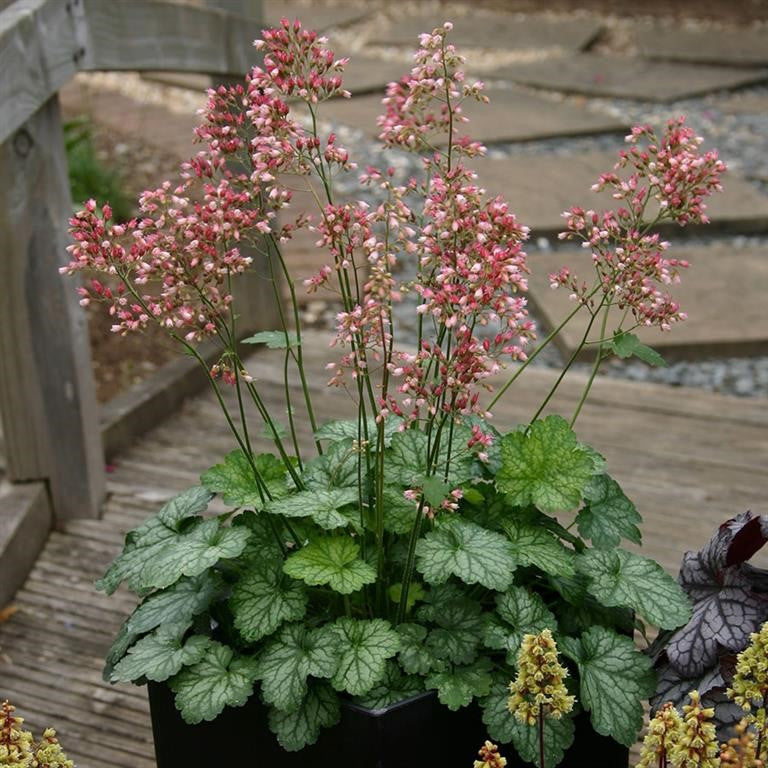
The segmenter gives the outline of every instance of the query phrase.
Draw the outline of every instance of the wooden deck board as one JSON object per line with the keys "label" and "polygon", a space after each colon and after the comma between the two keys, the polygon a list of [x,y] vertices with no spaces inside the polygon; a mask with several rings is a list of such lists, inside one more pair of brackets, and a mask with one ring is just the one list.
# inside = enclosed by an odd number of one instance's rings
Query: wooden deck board
{"label": "wooden deck board", "polygon": [[[79,768],[151,768],[153,764],[149,719],[143,691],[127,685],[110,686],[101,682],[101,662],[114,634],[133,603],[131,596],[121,591],[111,598],[95,592],[92,585],[119,548],[124,534],[234,447],[211,396],[205,395],[187,402],[182,409],[118,458],[108,479],[110,497],[101,520],[72,520],[63,531],[53,533],[16,601],[19,611],[0,626],[0,699],[9,695],[35,731],[48,724],[57,727]],[[645,551],[674,573],[684,550],[701,546],[721,521],[751,506],[757,513],[768,489],[768,410],[764,399],[742,400],[696,391],[600,378],[577,424],[579,435],[607,457],[609,471],[624,486],[644,517]],[[304,346],[319,421],[349,417],[351,401],[343,391],[325,389],[324,363],[334,358],[323,336],[310,335]],[[495,410],[495,424],[503,430],[530,418],[553,379],[553,372],[534,368],[526,373]],[[266,405],[278,419],[283,413],[280,357],[263,352],[248,362],[248,369],[264,389]],[[554,399],[551,410],[570,416],[585,380],[574,373]],[[306,445],[312,436],[306,420],[299,415],[298,432]],[[301,412],[299,388],[291,387],[297,410]],[[252,435],[262,432],[260,424],[252,423]],[[261,439],[254,439],[255,447],[268,447]]]}

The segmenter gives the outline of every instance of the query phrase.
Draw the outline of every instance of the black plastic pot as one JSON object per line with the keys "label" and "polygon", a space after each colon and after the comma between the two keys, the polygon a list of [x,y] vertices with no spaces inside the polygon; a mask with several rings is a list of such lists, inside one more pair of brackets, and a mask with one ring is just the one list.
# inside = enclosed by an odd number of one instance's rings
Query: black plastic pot
{"label": "black plastic pot", "polygon": [[[158,768],[204,768],[238,766],[245,768],[336,768],[341,765],[358,768],[471,768],[479,748],[488,737],[478,708],[474,706],[453,712],[440,705],[434,692],[428,692],[385,709],[370,710],[348,702],[343,703],[341,722],[333,728],[324,730],[315,745],[295,753],[283,752],[268,727],[265,708],[255,696],[242,708],[228,708],[214,721],[192,726],[184,723],[174,705],[172,692],[163,684],[149,683],[149,696]],[[597,764],[602,768],[628,768],[628,749],[609,738],[598,735],[591,728],[588,716],[580,715],[576,720],[576,740],[561,764],[562,768],[582,768]],[[522,768],[529,765],[516,757],[513,748],[507,745],[500,750],[508,758],[508,768]]]}

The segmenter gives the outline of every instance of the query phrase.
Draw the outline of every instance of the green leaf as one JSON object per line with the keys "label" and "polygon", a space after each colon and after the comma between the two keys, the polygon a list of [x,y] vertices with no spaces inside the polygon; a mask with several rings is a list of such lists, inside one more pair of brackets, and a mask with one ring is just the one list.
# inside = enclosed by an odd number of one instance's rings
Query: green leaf
{"label": "green leaf", "polygon": [[124,547],[121,553],[111,564],[102,579],[96,582],[96,588],[111,595],[124,580],[133,592],[141,592],[147,588],[142,577],[146,567],[173,542],[177,539],[183,524],[193,522],[187,520],[207,509],[208,504],[213,497],[212,493],[201,487],[193,487],[171,499],[156,515],[149,518],[138,527],[127,534]]}
{"label": "green leaf", "polygon": [[349,487],[324,490],[312,490],[295,493],[282,499],[271,502],[266,507],[267,512],[274,514],[280,514],[290,518],[301,517],[309,517],[318,525],[327,530],[345,527],[352,524],[359,528],[359,513],[357,509],[350,513],[343,513],[339,511],[342,507],[352,504],[358,505],[358,489]]}
{"label": "green leaf", "polygon": [[307,693],[307,678],[311,676],[319,678],[330,678],[338,668],[340,648],[334,635],[325,628],[311,630],[297,623],[284,626],[276,638],[269,643],[259,658],[257,676],[262,682],[262,694],[265,701],[280,710],[292,711],[298,708]]}
{"label": "green leaf", "polygon": [[[357,441],[360,435],[357,420],[344,420],[340,421],[330,421],[320,426],[315,435],[318,439],[339,440],[351,439]],[[384,446],[388,447],[394,434],[401,430],[402,420],[390,415],[384,422]],[[369,418],[367,422],[368,434],[373,446],[375,446],[378,432],[378,424],[374,418]]]}
{"label": "green leaf", "polygon": [[512,554],[510,544],[503,535],[483,528],[459,517],[449,517],[418,541],[416,551],[418,568],[428,583],[441,584],[454,575],[469,585],[478,583],[490,589],[502,591],[512,583],[517,561]]}
{"label": "green leaf", "polygon": [[435,660],[430,651],[426,648],[424,643],[427,636],[427,628],[417,624],[404,623],[397,626],[396,630],[400,637],[400,649],[398,655],[398,660],[403,670],[410,675],[425,675],[433,668]]}
{"label": "green leaf", "polygon": [[220,559],[238,557],[243,551],[251,532],[245,527],[222,527],[217,519],[209,519],[200,523],[187,532],[167,541],[162,549],[156,552],[150,562],[145,563],[138,581],[140,589],[157,588],[164,588],[174,583],[182,576],[194,577],[199,575],[217,563]]}
{"label": "green leaf", "polygon": [[[544,722],[544,744],[545,764],[546,768],[554,768],[560,764],[567,750],[574,741],[575,731],[574,723],[571,717],[565,716],[558,719],[547,718]],[[512,715],[511,740],[519,756],[527,763],[539,766],[539,737],[538,728],[520,722]]]}
{"label": "green leaf", "polygon": [[341,594],[350,594],[375,581],[376,577],[375,569],[359,557],[360,549],[358,544],[348,537],[328,538],[315,539],[298,551],[288,557],[284,566],[285,573],[310,585],[329,585],[332,590]]}
{"label": "green leaf", "polygon": [[[253,509],[262,509],[268,498],[261,489],[256,480],[253,468],[246,455],[241,449],[236,449],[225,456],[224,464],[218,464],[206,471],[201,477],[201,482],[208,490],[222,494],[225,504],[236,507],[245,507]],[[253,463],[273,498],[279,498],[288,494],[288,486],[286,482],[286,470],[282,461],[271,454],[264,453],[253,457]]]}
{"label": "green leaf", "polygon": [[409,429],[398,433],[393,436],[391,446],[386,455],[387,467],[386,476],[398,479],[402,486],[420,486],[423,479],[428,473],[427,459],[428,443],[426,435],[418,430]]}
{"label": "green leaf", "polygon": [[642,700],[647,698],[655,691],[655,679],[650,658],[638,651],[630,638],[619,635],[605,627],[592,627],[581,635],[580,641],[566,636],[560,640],[560,650],[578,664],[580,679],[580,692],[579,699],[584,708],[590,711],[592,725],[598,733],[608,736],[627,746],[634,744],[643,722]]}
{"label": "green leaf", "polygon": [[361,620],[343,617],[337,620],[329,629],[335,634],[340,646],[339,666],[330,681],[336,690],[345,691],[353,695],[362,695],[367,693],[383,679],[387,660],[396,654],[400,646],[400,637],[387,621],[381,619]]}
{"label": "green leaf", "polygon": [[588,589],[600,602],[609,607],[625,606],[633,609],[649,622],[666,629],[674,629],[688,622],[691,615],[691,603],[680,586],[656,562],[625,550],[618,549],[613,551],[589,550],[578,556],[577,563],[578,570],[590,579]]}
{"label": "green leaf", "polygon": [[518,431],[506,435],[501,442],[502,466],[496,476],[496,484],[501,491],[505,492],[509,503],[518,506],[533,504],[545,513],[572,509],[579,505],[583,491],[593,473],[593,462],[590,454],[579,442],[566,421],[561,416],[551,415],[533,423],[528,434]]}
{"label": "green leaf", "polygon": [[425,683],[427,688],[436,688],[438,692],[438,698],[440,702],[453,711],[470,704],[474,698],[486,696],[490,691],[492,680],[490,670],[492,665],[490,659],[482,657],[473,664],[466,666],[456,666],[449,670],[434,673],[427,677]]}
{"label": "green leaf", "polygon": [[253,687],[257,672],[257,663],[254,658],[236,656],[232,649],[215,641],[211,641],[204,657],[194,666],[186,667],[171,680],[170,686],[176,695],[176,706],[185,722],[192,724],[215,719],[223,710],[225,706],[235,707],[244,705],[253,692]]}
{"label": "green leaf", "polygon": [[536,634],[547,628],[557,631],[557,620],[538,594],[534,593],[523,587],[513,586],[503,594],[496,595],[496,614],[512,631],[508,631],[505,647],[509,649],[512,663],[516,663],[517,654],[524,634]]}
{"label": "green leaf", "polygon": [[144,677],[150,681],[161,682],[178,673],[182,667],[196,664],[201,661],[212,641],[206,636],[195,635],[183,642],[184,635],[189,626],[189,622],[164,624],[142,638],[128,649],[127,654],[115,667],[111,675],[111,682],[127,682],[136,681]]}
{"label": "green leaf", "polygon": [[659,353],[650,347],[641,343],[636,335],[628,332],[616,331],[610,344],[611,349],[618,356],[625,359],[634,356],[651,366],[658,367],[667,367],[667,364]]}
{"label": "green leaf", "polygon": [[576,519],[579,532],[585,538],[591,539],[594,546],[600,549],[611,549],[617,546],[623,537],[636,544],[641,544],[641,534],[637,525],[643,521],[633,503],[623,492],[618,483],[606,475],[595,475],[583,493],[587,502],[579,512]]}
{"label": "green leaf", "polygon": [[315,743],[322,728],[334,726],[340,720],[340,708],[337,694],[326,683],[312,683],[300,706],[293,711],[283,711],[271,708],[268,715],[269,726],[283,748],[288,752],[298,751],[307,746]]}
{"label": "green leaf", "polygon": [[[359,451],[355,447],[352,438],[331,443],[322,456],[318,456],[306,464],[302,476],[302,480],[308,490],[319,490],[335,488],[358,488],[358,465]],[[365,478],[364,464],[361,472]]]}
{"label": "green leaf", "polygon": [[128,621],[128,629],[137,635],[149,631],[162,624],[188,622],[195,616],[207,609],[213,599],[223,588],[223,581],[217,574],[206,572],[192,578],[182,578],[166,590],[152,594],[137,608]]}
{"label": "green leaf", "polygon": [[381,709],[408,699],[424,691],[424,684],[422,678],[415,675],[404,675],[396,663],[390,660],[386,664],[385,674],[382,680],[364,696],[357,698],[354,702],[369,709]]}
{"label": "green leaf", "polygon": [[304,618],[308,598],[304,585],[288,577],[282,570],[282,561],[253,563],[248,570],[234,585],[229,601],[229,605],[232,612],[235,626],[247,643],[254,643],[271,634],[285,621],[295,621]]}
{"label": "green leaf", "polygon": [[469,664],[475,660],[483,626],[480,604],[463,596],[450,585],[443,585],[432,589],[427,597],[430,601],[418,610],[419,620],[435,622],[438,626],[430,630],[426,643],[426,650],[436,659],[457,664]]}
{"label": "green leaf", "polygon": [[417,504],[406,499],[401,488],[392,486],[384,486],[383,498],[384,526],[387,531],[397,534],[408,534],[413,527],[417,511]]}
{"label": "green leaf", "polygon": [[482,720],[488,730],[488,735],[492,741],[504,744],[510,743],[517,730],[515,726],[516,719],[507,706],[510,695],[509,682],[497,678],[493,683],[488,694],[480,700],[480,704],[482,711]]}
{"label": "green leaf", "polygon": [[[407,599],[406,612],[409,612],[417,602],[422,600],[426,595],[423,585],[417,581],[410,584]],[[396,603],[400,603],[402,594],[402,584],[398,582],[389,587],[388,594],[391,600]]]}
{"label": "green leaf", "polygon": [[246,510],[235,517],[232,523],[233,528],[241,527],[247,529],[250,533],[246,546],[239,558],[246,563],[251,561],[270,562],[283,558],[283,553],[281,549],[271,520],[267,514],[260,513],[258,514],[250,510]]}
{"label": "green leaf", "polygon": [[300,346],[297,334],[292,331],[286,331],[276,330],[274,331],[262,331],[242,340],[242,343],[251,344],[266,344],[269,349],[284,349],[289,347],[294,348]]}
{"label": "green leaf", "polygon": [[102,673],[102,679],[107,683],[111,681],[111,676],[115,666],[125,655],[128,649],[135,641],[140,634],[133,632],[129,629],[129,621],[125,621],[122,625],[115,638],[106,655],[104,667]]}
{"label": "green leaf", "polygon": [[574,552],[563,545],[560,540],[543,527],[513,519],[505,521],[502,526],[510,542],[512,555],[523,565],[533,565],[550,574],[558,576],[567,576],[575,573]]}
{"label": "green leaf", "polygon": [[422,483],[422,493],[427,503],[434,508],[438,508],[450,493],[452,486],[440,477],[433,475],[424,479]]}

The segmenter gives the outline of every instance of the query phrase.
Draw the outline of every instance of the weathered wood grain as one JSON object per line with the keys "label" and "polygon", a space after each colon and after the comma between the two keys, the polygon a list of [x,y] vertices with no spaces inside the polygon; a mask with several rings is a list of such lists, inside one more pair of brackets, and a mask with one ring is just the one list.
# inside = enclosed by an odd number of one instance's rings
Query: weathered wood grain
{"label": "weathered wood grain", "polygon": [[59,525],[68,518],[96,516],[104,494],[103,455],[90,362],[90,352],[84,315],[72,288],[57,271],[66,261],[66,222],[72,211],[62,128],[57,100],[53,98],[37,111],[12,137],[0,146],[0,166],[3,170],[3,183],[0,187],[0,302],[0,355],[5,363],[0,370],[0,408],[7,453],[8,477],[13,481],[46,480],[49,484],[55,520]]}
{"label": "weathered wood grain", "polygon": [[85,12],[84,52],[79,68],[85,70],[135,70],[154,69],[196,72],[215,75],[244,75],[250,67],[253,57],[252,42],[259,36],[261,29],[258,20],[238,16],[216,9],[148,0],[83,0]]}

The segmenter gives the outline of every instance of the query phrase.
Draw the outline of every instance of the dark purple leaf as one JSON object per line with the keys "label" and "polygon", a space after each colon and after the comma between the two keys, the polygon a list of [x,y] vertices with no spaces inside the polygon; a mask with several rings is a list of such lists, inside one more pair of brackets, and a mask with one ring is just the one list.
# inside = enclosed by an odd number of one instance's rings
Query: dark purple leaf
{"label": "dark purple leaf", "polygon": [[685,677],[699,676],[716,663],[720,647],[738,653],[748,644],[750,633],[756,631],[768,613],[768,599],[742,587],[712,587],[707,597],[701,597],[694,602],[693,615],[687,625],[674,632],[666,648],[670,664]]}
{"label": "dark purple leaf", "polygon": [[732,735],[732,728],[743,716],[743,710],[728,698],[726,691],[732,677],[732,668],[735,662],[735,656],[722,656],[720,665],[708,670],[700,677],[683,677],[667,662],[657,669],[658,683],[656,693],[650,702],[652,715],[663,703],[672,702],[678,710],[682,711],[683,705],[688,703],[687,699],[690,691],[697,690],[701,694],[703,707],[715,707],[715,721],[720,739],[724,741]]}
{"label": "dark purple leaf", "polygon": [[768,596],[754,584],[763,576],[762,572],[745,564],[744,559],[750,557],[768,541],[768,519],[746,512],[725,522],[701,551],[686,553],[677,580],[694,602],[693,616],[687,625],[674,632],[667,642],[666,649],[670,664],[684,677],[698,677],[716,662],[720,649],[735,652],[742,650],[748,642],[750,632],[755,631],[768,615]]}

